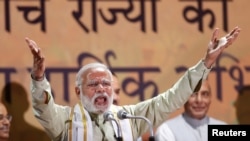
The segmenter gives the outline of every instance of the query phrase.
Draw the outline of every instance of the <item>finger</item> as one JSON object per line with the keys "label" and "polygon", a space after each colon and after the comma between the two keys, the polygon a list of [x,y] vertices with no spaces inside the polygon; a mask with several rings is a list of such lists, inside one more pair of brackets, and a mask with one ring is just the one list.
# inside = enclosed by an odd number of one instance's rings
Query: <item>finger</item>
{"label": "finger", "polygon": [[233,36],[235,38],[237,38],[241,30],[239,27],[234,33]]}
{"label": "finger", "polygon": [[227,46],[228,48],[229,45],[233,45],[232,44],[237,38],[239,34],[239,32],[235,32],[233,36],[231,36],[228,38],[227,39],[227,43],[228,41]]}
{"label": "finger", "polygon": [[233,36],[234,36],[234,34],[240,31],[240,29],[237,25],[229,34],[228,37]]}
{"label": "finger", "polygon": [[41,49],[37,46],[36,42],[26,37],[25,39],[28,44],[33,55],[34,60],[35,62],[39,61],[43,58],[44,58],[41,52]]}
{"label": "finger", "polygon": [[226,38],[228,42],[227,47],[233,43],[236,39],[237,38],[240,31],[240,29],[238,26],[234,28],[230,33],[226,35]]}
{"label": "finger", "polygon": [[233,32],[235,33],[228,38],[231,39],[231,37],[233,41],[237,38],[240,32],[240,29],[238,29],[238,30]]}
{"label": "finger", "polygon": [[227,40],[227,44],[225,46],[226,48],[231,45],[232,45],[232,44],[237,38],[241,30],[238,26],[236,27],[226,36]]}
{"label": "finger", "polygon": [[229,35],[232,36],[235,32],[237,29],[237,27],[235,28],[231,31]]}
{"label": "finger", "polygon": [[37,54],[39,49],[39,48],[36,43],[35,41],[31,40],[30,39],[30,43],[34,49]]}
{"label": "finger", "polygon": [[30,49],[33,54],[37,54],[38,53],[38,49],[36,43],[32,40],[27,37],[25,39]]}
{"label": "finger", "polygon": [[216,28],[213,33],[211,39],[211,40],[213,43],[216,42],[218,35],[219,30],[220,29]]}

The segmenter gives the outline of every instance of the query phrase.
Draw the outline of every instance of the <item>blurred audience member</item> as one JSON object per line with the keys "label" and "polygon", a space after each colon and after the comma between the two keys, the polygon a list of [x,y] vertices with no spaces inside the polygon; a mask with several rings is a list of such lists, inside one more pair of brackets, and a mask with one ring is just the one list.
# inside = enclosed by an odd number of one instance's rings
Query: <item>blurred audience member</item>
{"label": "blurred audience member", "polygon": [[27,122],[25,118],[25,114],[28,110],[30,106],[30,105],[27,92],[23,86],[19,83],[15,82],[10,82],[5,85],[2,91],[1,100],[1,101],[6,107],[8,112],[13,116],[12,125],[10,131],[10,140],[13,141],[50,141],[50,140],[47,134],[42,130],[34,126],[28,122]]}
{"label": "blurred audience member", "polygon": [[11,123],[10,123],[12,119],[12,116],[8,114],[7,110],[4,104],[2,103],[0,103],[0,141],[9,141],[10,134],[9,136],[10,127]]}

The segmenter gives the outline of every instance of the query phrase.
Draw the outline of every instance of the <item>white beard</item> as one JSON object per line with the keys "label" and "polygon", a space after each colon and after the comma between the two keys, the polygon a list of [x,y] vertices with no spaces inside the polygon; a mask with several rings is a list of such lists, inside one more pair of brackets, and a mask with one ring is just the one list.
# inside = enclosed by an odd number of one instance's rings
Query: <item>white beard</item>
{"label": "white beard", "polygon": [[[113,93],[110,98],[107,93],[96,93],[91,99],[87,96],[86,96],[81,92],[80,91],[80,96],[82,104],[86,109],[88,111],[92,113],[103,113],[109,110],[110,107],[113,101]],[[93,103],[95,103],[95,99],[100,96],[102,96],[106,97],[107,102],[108,100],[108,105],[102,106],[97,106]]]}

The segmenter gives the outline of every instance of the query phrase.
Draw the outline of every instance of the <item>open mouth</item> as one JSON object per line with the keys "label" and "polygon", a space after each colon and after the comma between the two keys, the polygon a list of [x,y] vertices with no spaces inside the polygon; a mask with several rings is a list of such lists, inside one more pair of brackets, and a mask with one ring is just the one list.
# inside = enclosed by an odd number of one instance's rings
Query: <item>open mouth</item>
{"label": "open mouth", "polygon": [[201,111],[202,111],[206,108],[202,107],[193,107],[194,110],[198,112]]}
{"label": "open mouth", "polygon": [[1,127],[3,128],[0,128],[0,131],[5,133],[9,133],[9,128],[5,127]]}
{"label": "open mouth", "polygon": [[107,97],[105,96],[100,96],[95,99],[95,104],[99,106],[103,106],[107,104]]}

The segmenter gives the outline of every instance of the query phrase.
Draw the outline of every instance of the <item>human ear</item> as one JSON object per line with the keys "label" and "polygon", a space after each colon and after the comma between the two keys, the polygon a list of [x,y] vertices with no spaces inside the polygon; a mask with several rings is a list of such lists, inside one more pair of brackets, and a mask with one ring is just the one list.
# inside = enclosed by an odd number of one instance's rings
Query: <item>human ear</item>
{"label": "human ear", "polygon": [[80,88],[79,87],[75,87],[75,92],[78,98],[80,97]]}

